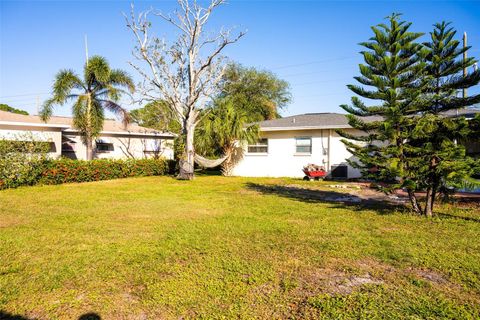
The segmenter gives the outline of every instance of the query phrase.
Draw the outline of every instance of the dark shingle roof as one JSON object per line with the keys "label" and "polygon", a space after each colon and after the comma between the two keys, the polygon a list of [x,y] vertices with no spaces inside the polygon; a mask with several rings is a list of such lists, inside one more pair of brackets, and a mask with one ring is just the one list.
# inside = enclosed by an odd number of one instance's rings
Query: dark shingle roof
{"label": "dark shingle roof", "polygon": [[[289,130],[321,129],[323,128],[327,129],[346,128],[350,128],[345,114],[335,113],[308,113],[276,119],[263,121],[258,123],[262,131]],[[480,109],[473,109],[462,109],[458,110],[458,115],[468,118],[472,118],[475,114],[480,113]],[[368,117],[362,118],[364,121],[369,122],[383,119],[379,116]],[[445,113],[446,116],[457,116],[457,111],[453,110]]]}
{"label": "dark shingle roof", "polygon": [[[344,128],[349,127],[347,119],[344,114],[334,113],[309,113],[305,114],[297,115],[276,119],[263,121],[258,123],[261,129],[270,130],[279,129],[277,130],[310,129],[333,128]],[[373,121],[382,119],[379,117],[369,117],[365,120]]]}

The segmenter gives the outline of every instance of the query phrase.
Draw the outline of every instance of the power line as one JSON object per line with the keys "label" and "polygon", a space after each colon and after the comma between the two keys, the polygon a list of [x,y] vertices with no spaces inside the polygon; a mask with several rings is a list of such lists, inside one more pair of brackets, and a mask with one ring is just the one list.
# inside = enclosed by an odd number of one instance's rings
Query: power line
{"label": "power line", "polygon": [[35,102],[39,96],[34,97],[19,99],[6,99],[0,98],[0,102],[9,103],[17,103],[22,102],[26,103],[31,102]]}
{"label": "power line", "polygon": [[298,98],[302,99],[315,98],[329,96],[338,96],[347,94],[344,92],[339,92],[337,93],[319,94],[310,95],[306,96],[295,96],[294,99],[298,99]]}
{"label": "power line", "polygon": [[51,93],[49,92],[45,92],[43,93],[34,93],[24,94],[16,95],[4,96],[0,96],[0,99],[7,98],[15,97],[30,96],[45,95]]}
{"label": "power line", "polygon": [[[335,68],[335,70],[323,70],[307,72],[297,73],[282,75],[280,76],[283,77],[289,77],[305,75],[311,75],[323,73],[332,72],[336,72],[340,70],[342,70],[338,68]],[[352,67],[348,66],[347,65],[348,69],[352,69],[350,68]],[[347,69],[346,67],[345,70]]]}
{"label": "power line", "polygon": [[300,86],[312,84],[323,83],[327,83],[335,81],[346,81],[351,80],[350,78],[348,79],[331,79],[327,80],[313,81],[301,83],[294,84],[296,83],[290,84],[293,86]]}
{"label": "power line", "polygon": [[335,58],[320,60],[312,61],[303,63],[287,65],[275,67],[269,69],[274,70],[283,69],[296,67],[308,65],[321,63],[328,62],[344,60],[352,59],[355,57],[350,57],[352,56],[348,57],[345,57]]}

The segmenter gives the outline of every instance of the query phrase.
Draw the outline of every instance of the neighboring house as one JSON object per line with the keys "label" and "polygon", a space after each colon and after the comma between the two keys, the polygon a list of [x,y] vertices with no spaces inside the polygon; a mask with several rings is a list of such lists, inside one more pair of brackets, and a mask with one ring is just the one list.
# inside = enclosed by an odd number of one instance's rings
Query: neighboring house
{"label": "neighboring house", "polygon": [[[23,115],[0,111],[0,139],[9,139],[13,140],[28,139],[50,143],[50,155],[55,158],[63,156],[74,159],[86,159],[86,147],[82,142],[80,133],[72,127],[72,118],[54,116],[47,122],[42,121],[39,116]],[[108,158],[113,159],[163,157],[173,160],[173,144],[174,134],[167,132],[162,132],[132,124],[125,127],[119,122],[112,120],[105,120],[103,130],[95,142],[95,158]]]}
{"label": "neighboring house", "polygon": [[[347,119],[344,114],[330,113],[311,113],[260,122],[261,139],[255,144],[246,146],[243,151],[243,157],[238,161],[232,173],[237,176],[268,177],[303,177],[302,167],[310,163],[324,166],[331,178],[359,178],[361,174],[359,170],[350,166],[346,160],[353,158],[341,141],[342,137],[335,132],[336,129],[342,129],[351,134],[361,134],[361,132],[349,126]],[[469,110],[460,110],[459,115],[469,118],[479,111]],[[365,121],[380,119],[376,117],[368,117]],[[452,112],[449,116],[455,116],[457,112]],[[467,148],[475,147],[471,143]],[[470,152],[475,153],[472,149]]]}

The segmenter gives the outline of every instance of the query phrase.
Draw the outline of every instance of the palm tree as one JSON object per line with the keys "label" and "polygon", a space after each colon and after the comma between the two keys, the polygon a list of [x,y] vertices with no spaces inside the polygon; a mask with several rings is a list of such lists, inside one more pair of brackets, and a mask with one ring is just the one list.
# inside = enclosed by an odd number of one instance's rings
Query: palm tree
{"label": "palm tree", "polygon": [[197,130],[196,147],[197,150],[208,156],[216,156],[223,155],[225,158],[221,165],[221,171],[224,176],[230,176],[236,163],[241,159],[243,150],[241,143],[251,143],[259,139],[259,130],[258,125],[248,125],[249,118],[245,111],[235,108],[231,99],[226,98],[216,101],[215,105],[209,112],[201,123]]}
{"label": "palm tree", "polygon": [[100,56],[93,56],[85,63],[83,80],[72,70],[62,70],[56,75],[53,87],[53,96],[44,103],[40,115],[45,122],[51,117],[54,105],[64,105],[69,102],[73,102],[72,108],[73,120],[73,127],[79,130],[82,136],[83,143],[87,146],[87,160],[93,159],[93,142],[102,130],[105,117],[105,110],[110,111],[116,115],[121,117],[123,124],[127,125],[129,121],[129,115],[127,111],[118,104],[118,102],[122,94],[126,93],[125,88],[132,94],[135,88],[132,79],[126,72],[116,69],[111,69],[106,59]]}

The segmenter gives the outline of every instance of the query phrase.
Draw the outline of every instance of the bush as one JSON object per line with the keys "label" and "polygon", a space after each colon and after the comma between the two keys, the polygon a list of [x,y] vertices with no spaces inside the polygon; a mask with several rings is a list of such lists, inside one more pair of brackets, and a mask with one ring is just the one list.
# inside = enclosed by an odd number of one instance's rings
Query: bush
{"label": "bush", "polygon": [[42,142],[36,141],[30,136],[18,136],[12,140],[0,139],[0,189],[9,188],[14,188],[23,185],[32,185],[37,183],[44,169],[44,165],[47,160],[47,156],[50,145],[48,142]]}
{"label": "bush", "polygon": [[39,184],[57,184],[75,182],[83,182],[105,180],[122,178],[140,176],[154,176],[163,175],[168,171],[168,167],[166,161],[162,159],[137,159],[117,160],[101,159],[89,161],[67,159],[63,159],[47,161],[47,162],[39,180]]}
{"label": "bush", "polygon": [[[49,159],[45,156],[36,156],[32,154],[9,152],[0,157],[0,189],[13,188],[20,186],[40,184],[45,184],[49,185],[76,182],[84,182],[143,176],[155,176],[167,174],[169,171],[169,163],[163,159],[137,159],[117,160],[101,159],[89,161],[66,159],[68,158],[53,159]],[[0,153],[3,147],[0,140]]]}

